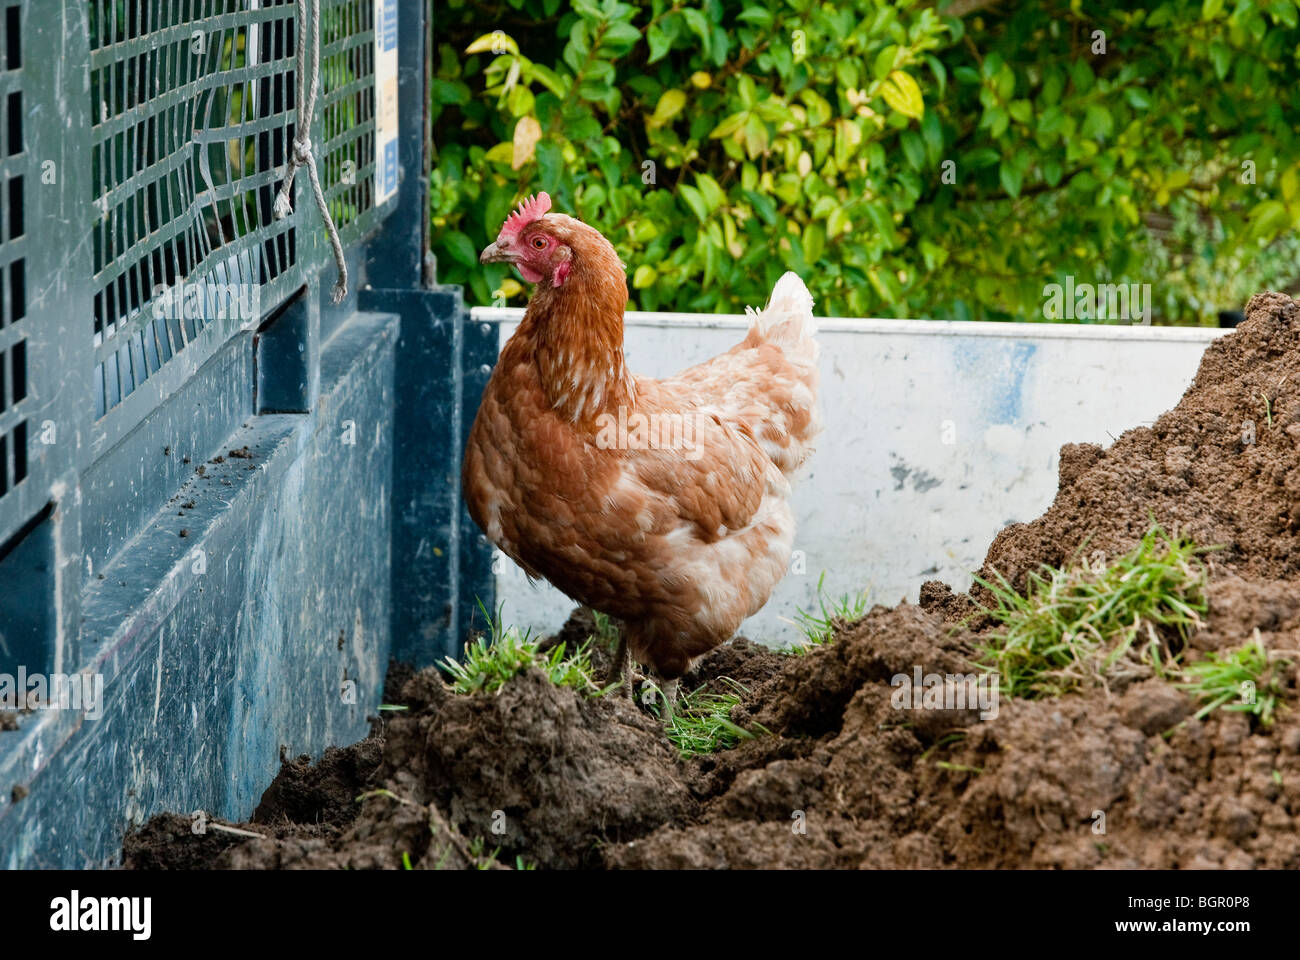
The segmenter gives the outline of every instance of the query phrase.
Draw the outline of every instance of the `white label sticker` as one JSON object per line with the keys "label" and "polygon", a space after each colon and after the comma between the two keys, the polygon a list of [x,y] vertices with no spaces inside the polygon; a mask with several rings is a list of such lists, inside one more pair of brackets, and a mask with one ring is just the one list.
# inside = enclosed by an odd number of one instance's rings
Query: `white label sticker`
{"label": "white label sticker", "polygon": [[398,0],[374,0],[375,12],[375,174],[376,206],[381,205],[397,192],[399,169],[398,140],[398,57],[397,42],[398,20]]}

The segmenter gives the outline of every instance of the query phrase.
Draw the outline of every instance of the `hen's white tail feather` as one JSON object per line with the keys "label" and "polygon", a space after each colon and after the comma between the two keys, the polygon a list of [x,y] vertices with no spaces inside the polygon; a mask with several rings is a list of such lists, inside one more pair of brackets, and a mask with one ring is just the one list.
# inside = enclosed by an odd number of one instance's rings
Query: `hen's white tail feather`
{"label": "hen's white tail feather", "polygon": [[790,365],[767,383],[766,408],[763,401],[747,395],[746,415],[758,411],[763,415],[754,425],[761,445],[776,466],[790,479],[807,460],[824,423],[818,395],[818,360],[820,348],[815,337],[817,326],[813,313],[813,298],[802,280],[794,272],[786,272],[775,284],[767,305],[762,311],[747,309],[753,325],[746,343],[755,336],[780,349]]}
{"label": "hen's white tail feather", "polygon": [[818,347],[814,338],[817,330],[816,320],[813,314],[813,299],[805,284],[794,272],[787,272],[776,282],[766,307],[761,312],[747,307],[747,314],[753,318],[755,327],[764,338],[783,347],[787,352],[803,359],[816,360]]}

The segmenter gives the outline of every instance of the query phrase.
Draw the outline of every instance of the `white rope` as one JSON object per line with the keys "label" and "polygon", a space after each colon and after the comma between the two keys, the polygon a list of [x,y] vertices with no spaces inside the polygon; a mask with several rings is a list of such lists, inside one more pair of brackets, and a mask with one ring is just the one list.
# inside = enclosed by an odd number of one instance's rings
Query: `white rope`
{"label": "white rope", "polygon": [[[310,132],[319,86],[320,47],[319,0],[297,0],[298,33],[296,51],[296,82],[297,128],[284,180],[274,204],[275,219],[285,219],[292,211],[290,195],[298,167],[307,169],[318,208],[329,236],[338,270],[338,276],[331,297],[333,303],[339,304],[347,293],[348,275],[342,244],[322,189],[310,140]],[[309,6],[312,30],[310,58],[307,49],[307,23]]]}

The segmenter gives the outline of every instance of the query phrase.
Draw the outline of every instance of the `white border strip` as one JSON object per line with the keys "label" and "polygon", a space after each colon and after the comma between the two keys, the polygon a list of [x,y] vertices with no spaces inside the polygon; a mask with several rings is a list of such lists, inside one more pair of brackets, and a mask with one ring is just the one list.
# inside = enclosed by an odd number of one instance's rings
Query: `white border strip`
{"label": "white border strip", "polygon": [[[1204,327],[1162,327],[1138,325],[969,321],[951,321],[873,318],[838,318],[818,317],[817,322],[820,331],[877,334],[988,337],[1020,340],[1048,339],[1183,342],[1208,343],[1232,331],[1227,329]],[[625,315],[625,326],[701,329],[725,328],[747,329],[751,323],[745,315],[628,311]],[[518,323],[524,315],[524,308],[471,307],[471,321],[489,323]]]}

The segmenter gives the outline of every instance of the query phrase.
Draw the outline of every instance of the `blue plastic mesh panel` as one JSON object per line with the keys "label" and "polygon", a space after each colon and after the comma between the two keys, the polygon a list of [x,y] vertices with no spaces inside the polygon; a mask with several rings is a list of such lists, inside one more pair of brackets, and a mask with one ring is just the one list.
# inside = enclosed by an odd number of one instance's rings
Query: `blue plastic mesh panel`
{"label": "blue plastic mesh panel", "polygon": [[366,215],[375,207],[375,57],[374,0],[326,0],[322,3],[321,70],[323,145],[320,173],[331,213],[345,245],[359,238],[372,228],[374,219]]}
{"label": "blue plastic mesh panel", "polygon": [[29,409],[27,330],[26,258],[27,225],[24,221],[24,190],[29,184],[26,172],[31,159],[24,151],[22,73],[22,9],[18,3],[0,4],[0,500],[27,478],[28,473]]}
{"label": "blue plastic mesh panel", "polygon": [[100,214],[93,229],[95,370],[93,387],[96,418],[106,415],[186,349],[196,364],[248,318],[239,314],[233,327],[218,311],[236,312],[256,295],[263,313],[299,284],[294,221],[275,221],[271,210],[294,131],[294,82],[295,6],[288,0],[89,0],[91,63],[93,199]]}

